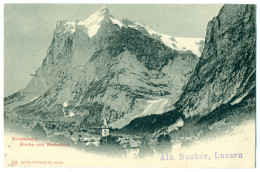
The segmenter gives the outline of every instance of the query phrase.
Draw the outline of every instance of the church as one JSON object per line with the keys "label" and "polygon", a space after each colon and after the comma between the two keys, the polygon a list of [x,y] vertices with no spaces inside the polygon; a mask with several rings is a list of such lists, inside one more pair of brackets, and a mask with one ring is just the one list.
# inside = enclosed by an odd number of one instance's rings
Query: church
{"label": "church", "polygon": [[107,124],[106,118],[104,118],[104,125],[101,127],[102,131],[102,135],[101,133],[102,137],[106,137],[109,136],[109,128]]}

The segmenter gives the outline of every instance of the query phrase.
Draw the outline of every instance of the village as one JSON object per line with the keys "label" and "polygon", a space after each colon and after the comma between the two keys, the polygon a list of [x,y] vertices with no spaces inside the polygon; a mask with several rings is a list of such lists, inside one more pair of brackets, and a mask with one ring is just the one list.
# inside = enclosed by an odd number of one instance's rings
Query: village
{"label": "village", "polygon": [[[43,140],[44,138],[49,141],[60,143],[68,143],[72,146],[79,148],[88,152],[92,152],[105,154],[109,156],[119,156],[125,158],[137,158],[145,156],[152,153],[159,148],[162,141],[160,141],[160,137],[152,139],[150,138],[145,138],[145,136],[141,136],[131,133],[126,133],[119,130],[110,128],[108,124],[106,119],[104,119],[103,125],[99,127],[93,127],[81,128],[77,131],[73,130],[78,125],[74,122],[67,123],[67,121],[60,122],[58,126],[54,120],[48,120],[48,124],[43,123],[34,121],[33,123],[29,123],[16,118],[15,120],[16,124],[15,127],[18,131],[30,133],[30,135],[41,136]],[[20,125],[23,128],[19,128]]]}
{"label": "village", "polygon": [[142,137],[134,135],[130,135],[114,133],[113,132],[111,133],[110,129],[108,126],[106,119],[104,119],[104,125],[99,128],[97,128],[89,129],[88,132],[81,131],[77,134],[79,138],[74,138],[72,135],[72,141],[73,139],[75,143],[83,143],[85,146],[90,147],[105,147],[103,146],[109,147],[112,145],[117,146],[118,150],[119,148],[123,154],[123,156],[125,156],[128,158],[133,158],[138,157],[140,152],[140,148],[143,144],[142,139]]}

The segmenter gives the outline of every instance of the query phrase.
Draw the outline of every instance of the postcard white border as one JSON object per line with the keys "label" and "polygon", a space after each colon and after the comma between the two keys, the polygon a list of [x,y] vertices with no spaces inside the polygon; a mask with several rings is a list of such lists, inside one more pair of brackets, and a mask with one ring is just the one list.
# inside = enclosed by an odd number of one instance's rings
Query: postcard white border
{"label": "postcard white border", "polygon": [[[0,93],[0,111],[1,115],[0,120],[1,127],[0,138],[0,165],[1,171],[10,171],[19,170],[19,172],[28,172],[32,171],[44,172],[47,170],[55,171],[59,170],[68,171],[75,170],[87,172],[85,171],[96,171],[105,170],[108,172],[112,172],[119,171],[123,170],[127,172],[137,171],[149,170],[151,172],[157,172],[162,170],[172,172],[172,170],[188,171],[190,170],[194,172],[199,172],[202,170],[206,170],[206,171],[210,170],[214,171],[215,170],[233,171],[239,169],[202,169],[198,168],[194,169],[188,168],[190,169],[176,169],[168,168],[162,169],[158,168],[136,169],[131,168],[125,169],[119,168],[121,169],[109,168],[107,169],[99,168],[47,168],[49,169],[43,168],[3,168],[4,161],[3,131],[3,102],[4,90],[3,86],[4,76],[4,54],[3,56],[4,48],[4,43],[3,39],[4,31],[3,25],[4,15],[4,11],[3,7],[5,3],[69,3],[73,4],[78,3],[93,3],[97,4],[101,3],[106,4],[104,3],[113,4],[152,4],[223,4],[227,3],[232,4],[257,4],[257,16],[258,16],[258,10],[259,0],[214,0],[210,1],[204,0],[198,0],[194,1],[190,0],[159,0],[161,1],[155,0],[124,0],[126,1],[112,0],[107,1],[101,0],[57,0],[37,0],[39,1],[33,0],[0,0],[0,20],[1,24],[0,31],[1,34],[0,39],[0,71],[1,88]],[[256,156],[256,169],[251,170],[259,170],[259,155],[260,153],[258,149],[259,147],[259,140],[258,142],[259,134],[259,127],[257,127],[257,131]],[[260,83],[259,79],[260,74],[259,67],[258,51],[257,54],[257,100],[259,100],[259,85]],[[257,118],[257,126],[259,123],[259,118],[258,116],[259,108],[257,108],[256,114]],[[257,50],[259,50],[259,39],[257,39]],[[256,101],[257,105],[255,107],[260,107],[259,101]],[[259,16],[257,18],[257,26],[259,22]],[[257,34],[259,32],[259,27],[257,27]],[[248,169],[240,169],[243,170],[250,170]]]}

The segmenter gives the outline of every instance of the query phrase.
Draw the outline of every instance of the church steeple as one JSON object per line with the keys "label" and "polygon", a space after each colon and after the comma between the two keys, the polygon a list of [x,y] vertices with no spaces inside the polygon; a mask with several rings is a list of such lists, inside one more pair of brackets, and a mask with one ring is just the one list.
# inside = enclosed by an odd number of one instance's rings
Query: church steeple
{"label": "church steeple", "polygon": [[104,119],[104,127],[107,128],[108,128],[107,121],[105,117]]}

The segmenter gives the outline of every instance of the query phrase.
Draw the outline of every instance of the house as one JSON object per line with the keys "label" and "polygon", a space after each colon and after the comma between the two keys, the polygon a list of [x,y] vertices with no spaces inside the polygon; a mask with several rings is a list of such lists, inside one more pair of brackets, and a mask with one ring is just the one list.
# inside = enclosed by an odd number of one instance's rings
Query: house
{"label": "house", "polygon": [[87,146],[92,145],[96,146],[100,146],[101,143],[100,142],[98,139],[95,138],[93,139],[88,140],[85,144]]}
{"label": "house", "polygon": [[129,144],[130,148],[137,148],[139,146],[131,137],[129,140]]}
{"label": "house", "polygon": [[131,138],[129,138],[128,143],[128,148],[125,149],[126,154],[127,158],[134,158],[139,156],[139,148],[138,148],[139,146],[137,142]]}
{"label": "house", "polygon": [[80,138],[80,141],[85,143],[86,147],[87,146],[91,145],[100,146],[100,138],[99,138],[94,135],[88,134],[84,134],[84,136]]}

